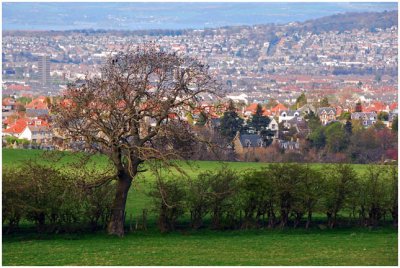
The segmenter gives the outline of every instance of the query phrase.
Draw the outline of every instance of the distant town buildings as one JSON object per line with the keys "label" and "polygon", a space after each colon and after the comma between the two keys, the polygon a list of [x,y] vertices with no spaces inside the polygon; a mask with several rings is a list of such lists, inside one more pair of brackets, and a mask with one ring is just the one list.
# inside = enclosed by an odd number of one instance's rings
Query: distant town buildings
{"label": "distant town buildings", "polygon": [[[274,26],[268,25],[228,27],[212,29],[182,31],[179,35],[134,34],[127,32],[43,32],[39,33],[25,32],[3,32],[2,54],[3,78],[2,90],[3,98],[2,109],[3,137],[10,136],[26,139],[34,143],[55,144],[55,131],[51,125],[51,115],[49,108],[53,97],[60,96],[70,82],[82,81],[86,76],[101,76],[101,66],[110,55],[126,48],[127,44],[133,45],[152,41],[162,49],[193,57],[209,65],[210,72],[222,86],[218,97],[206,94],[202,95],[201,106],[189,115],[185,111],[177,110],[170,119],[180,119],[195,124],[203,119],[200,111],[205,111],[209,117],[204,125],[217,134],[228,100],[233,101],[241,118],[250,121],[258,106],[262,105],[262,115],[269,118],[269,124],[262,129],[270,132],[267,138],[261,136],[260,132],[250,128],[246,133],[238,133],[232,143],[241,160],[257,161],[264,158],[258,156],[269,154],[270,147],[275,147],[279,150],[298,151],[309,135],[308,115],[314,114],[323,126],[338,122],[345,124],[346,120],[357,121],[365,128],[370,128],[379,121],[378,116],[382,111],[388,115],[383,124],[389,128],[398,114],[398,27],[394,25],[383,29],[366,27],[349,30],[333,30],[314,32],[310,30],[297,31],[292,24]],[[296,102],[301,93],[306,95],[307,104]],[[69,148],[60,141],[59,148]],[[30,98],[23,104],[20,98]]]}
{"label": "distant town buildings", "polygon": [[51,84],[50,67],[50,60],[48,55],[44,54],[40,54],[39,56],[38,54],[38,77],[39,81],[42,86],[48,86]]}

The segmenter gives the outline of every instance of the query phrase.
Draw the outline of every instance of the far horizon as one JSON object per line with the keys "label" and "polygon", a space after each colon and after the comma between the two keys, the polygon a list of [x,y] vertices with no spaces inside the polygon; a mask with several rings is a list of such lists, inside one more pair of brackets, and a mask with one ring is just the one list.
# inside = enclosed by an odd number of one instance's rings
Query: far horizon
{"label": "far horizon", "polygon": [[398,10],[396,2],[350,3],[343,2],[331,3],[302,3],[298,2],[284,3],[273,3],[269,2],[257,3],[207,2],[197,3],[193,2],[187,3],[178,2],[170,3],[142,3],[138,2],[132,3],[115,3],[111,2],[95,3],[72,2],[66,3],[9,3],[2,3],[3,11],[3,31],[18,30],[57,30],[61,31],[66,30],[91,29],[116,30],[189,29],[199,29],[229,26],[265,24],[271,23],[282,24],[293,22],[300,22],[340,13],[359,12],[378,12]]}

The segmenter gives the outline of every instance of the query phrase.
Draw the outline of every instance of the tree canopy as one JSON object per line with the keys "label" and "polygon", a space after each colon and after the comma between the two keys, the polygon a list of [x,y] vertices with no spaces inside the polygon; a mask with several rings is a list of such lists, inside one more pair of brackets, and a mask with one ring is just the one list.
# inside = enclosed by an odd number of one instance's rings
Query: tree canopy
{"label": "tree canopy", "polygon": [[74,141],[83,141],[85,151],[94,152],[99,152],[108,156],[115,169],[115,173],[99,178],[98,185],[113,179],[117,180],[117,189],[110,222],[108,226],[108,233],[120,236],[124,235],[124,220],[126,199],[132,181],[140,171],[140,166],[144,161],[156,159],[165,161],[190,154],[190,149],[195,141],[195,136],[191,131],[189,124],[181,119],[189,111],[195,108],[203,93],[214,93],[218,87],[216,81],[209,75],[208,67],[189,57],[178,56],[174,53],[162,51],[152,44],[144,44],[136,48],[111,56],[101,70],[101,77],[88,77],[80,84],[71,84],[66,91],[63,99],[52,107],[54,113],[55,127],[61,135]]}

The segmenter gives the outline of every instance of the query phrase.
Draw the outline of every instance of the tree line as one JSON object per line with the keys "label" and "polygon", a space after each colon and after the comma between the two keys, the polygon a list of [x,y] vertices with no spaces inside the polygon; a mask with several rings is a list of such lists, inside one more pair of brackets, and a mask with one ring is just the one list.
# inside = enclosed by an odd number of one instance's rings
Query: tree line
{"label": "tree line", "polygon": [[153,208],[158,216],[158,228],[163,232],[189,227],[193,229],[206,228],[217,229],[280,228],[290,227],[297,228],[309,228],[317,225],[322,228],[333,228],[337,226],[354,226],[375,227],[389,220],[396,226],[398,217],[397,212],[398,203],[397,190],[397,168],[393,166],[369,166],[365,172],[360,177],[351,165],[344,164],[330,165],[323,170],[318,170],[306,164],[271,164],[267,167],[262,169],[251,169],[240,173],[226,167],[216,171],[209,171],[201,173],[195,178],[186,179],[175,177],[159,179],[153,184],[153,190],[148,193],[153,199]]}
{"label": "tree line", "polygon": [[[307,165],[282,163],[269,165],[261,169],[249,169],[239,173],[223,165],[217,170],[203,172],[194,177],[168,176],[158,177],[148,192],[152,200],[152,208],[157,218],[157,225],[161,233],[183,228],[210,228],[215,230],[261,228],[309,228],[318,226],[322,228],[333,228],[339,226],[354,226],[375,227],[390,222],[397,227],[398,217],[397,211],[398,203],[398,171],[396,166],[369,166],[362,175],[358,175],[351,165],[341,164],[324,166],[324,171]],[[89,232],[105,229],[112,214],[112,203],[115,192],[115,186],[109,182],[91,188],[85,179],[91,175],[70,172],[34,162],[27,162],[23,166],[3,169],[2,207],[3,211],[3,227],[6,233],[17,231],[20,223],[32,223],[37,232]]]}
{"label": "tree line", "polygon": [[372,126],[368,128],[363,127],[360,121],[356,120],[346,120],[346,123],[336,122],[323,126],[319,123],[317,118],[310,118],[308,122],[311,129],[310,135],[307,138],[303,153],[309,156],[309,161],[328,162],[339,162],[344,161],[354,163],[370,163],[382,161],[386,159],[397,159],[397,117],[393,122],[393,128],[389,129],[379,120]]}

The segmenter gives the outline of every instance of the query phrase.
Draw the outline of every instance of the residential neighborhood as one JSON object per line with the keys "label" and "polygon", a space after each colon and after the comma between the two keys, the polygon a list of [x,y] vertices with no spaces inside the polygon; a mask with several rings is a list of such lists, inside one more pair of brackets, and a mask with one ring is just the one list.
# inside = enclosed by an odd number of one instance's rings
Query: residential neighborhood
{"label": "residential neighborhood", "polygon": [[[348,109],[337,109],[333,107],[319,107],[321,103],[306,103],[299,108],[298,104],[280,103],[270,106],[262,103],[235,102],[228,98],[224,98],[217,103],[210,101],[203,101],[201,105],[190,114],[178,111],[170,115],[170,120],[183,120],[196,127],[195,131],[202,132],[203,128],[215,134],[221,133],[221,121],[229,108],[230,104],[235,106],[235,112],[243,123],[235,134],[226,140],[227,150],[231,150],[234,158],[239,161],[266,161],[274,155],[273,150],[278,151],[282,154],[293,152],[301,153],[306,144],[310,144],[310,138],[314,131],[315,117],[321,127],[327,127],[334,123],[341,124],[344,128],[347,122],[353,125],[359,124],[364,128],[374,128],[375,124],[380,123],[387,129],[392,129],[394,120],[397,120],[398,112],[396,103],[384,103],[376,101],[368,106],[360,106],[360,101],[354,104]],[[60,141],[61,136],[52,128],[52,120],[51,105],[65,105],[65,102],[60,102],[61,97],[40,96],[36,97],[20,97],[12,96],[3,99],[2,108],[3,113],[2,126],[3,146],[18,148],[33,148],[71,150],[81,148],[78,142],[67,144]],[[252,125],[255,115],[266,119],[255,127]],[[292,107],[298,107],[295,111]]]}

